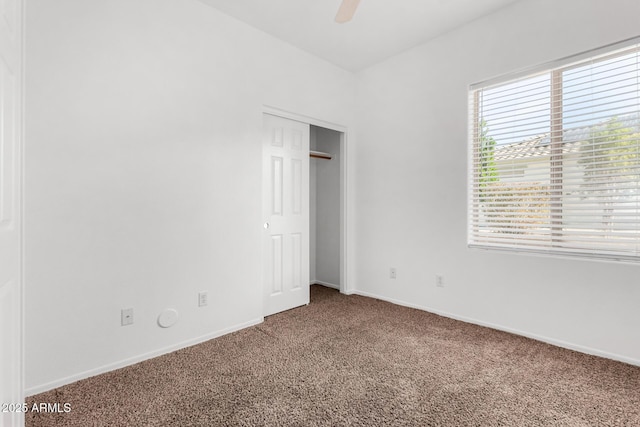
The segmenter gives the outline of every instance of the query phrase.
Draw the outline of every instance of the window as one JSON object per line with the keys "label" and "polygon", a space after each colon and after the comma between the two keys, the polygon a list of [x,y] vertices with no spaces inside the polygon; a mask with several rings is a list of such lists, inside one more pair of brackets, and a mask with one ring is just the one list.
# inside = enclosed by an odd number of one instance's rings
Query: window
{"label": "window", "polygon": [[640,261],[640,38],[566,59],[518,75],[470,86],[470,97],[468,238],[470,247],[476,247]]}

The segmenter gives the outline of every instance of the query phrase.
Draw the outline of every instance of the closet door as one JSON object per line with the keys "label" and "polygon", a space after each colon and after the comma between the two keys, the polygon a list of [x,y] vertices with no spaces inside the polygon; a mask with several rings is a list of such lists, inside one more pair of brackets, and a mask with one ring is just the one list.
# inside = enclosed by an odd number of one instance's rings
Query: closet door
{"label": "closet door", "polygon": [[263,251],[263,273],[264,315],[266,316],[309,303],[309,124],[264,114],[263,145],[263,216],[264,220]]}

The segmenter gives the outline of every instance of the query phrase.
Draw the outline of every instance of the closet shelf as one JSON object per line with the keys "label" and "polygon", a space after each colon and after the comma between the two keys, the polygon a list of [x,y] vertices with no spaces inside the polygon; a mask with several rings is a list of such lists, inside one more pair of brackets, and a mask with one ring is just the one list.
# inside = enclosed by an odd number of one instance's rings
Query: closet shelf
{"label": "closet shelf", "polygon": [[311,155],[309,156],[313,158],[328,159],[328,160],[332,159],[332,155],[328,153],[316,151],[311,150],[309,154]]}

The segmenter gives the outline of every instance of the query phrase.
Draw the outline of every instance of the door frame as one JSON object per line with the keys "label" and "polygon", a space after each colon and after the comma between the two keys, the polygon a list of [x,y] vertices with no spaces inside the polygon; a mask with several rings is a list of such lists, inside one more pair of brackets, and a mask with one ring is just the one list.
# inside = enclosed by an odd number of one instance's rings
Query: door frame
{"label": "door frame", "polygon": [[[18,365],[17,382],[10,392],[15,394],[19,400],[14,402],[0,402],[10,404],[23,404],[25,400],[25,385],[26,381],[25,364],[26,345],[25,322],[26,303],[25,292],[25,175],[26,170],[25,165],[25,92],[25,51],[26,39],[25,35],[26,5],[25,0],[12,0],[15,21],[9,22],[14,28],[13,39],[5,42],[15,48],[16,62],[8,65],[15,67],[16,84],[15,89],[15,107],[13,121],[15,136],[13,157],[15,156],[14,184],[15,188],[15,217],[18,223],[16,228],[18,235],[18,278],[16,288],[18,302],[15,315],[16,329],[10,332],[16,336],[16,347],[9,347],[10,358],[15,358]],[[25,424],[25,413],[21,411],[11,411],[7,419],[0,419],[0,424],[4,424],[4,420],[8,420],[10,426],[21,427]],[[4,19],[4,15],[0,14],[0,19]]]}
{"label": "door frame", "polygon": [[268,114],[340,132],[340,241],[340,292],[344,294],[353,294],[350,284],[348,270],[349,262],[348,239],[349,231],[348,220],[349,216],[348,193],[348,138],[348,129],[346,126],[288,111],[275,107],[267,105],[263,105],[261,115]]}

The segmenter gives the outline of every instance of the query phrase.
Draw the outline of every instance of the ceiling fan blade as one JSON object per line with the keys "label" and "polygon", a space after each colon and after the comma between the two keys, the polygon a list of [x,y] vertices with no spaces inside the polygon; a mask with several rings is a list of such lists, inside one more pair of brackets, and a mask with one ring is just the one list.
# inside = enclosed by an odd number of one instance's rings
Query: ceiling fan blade
{"label": "ceiling fan blade", "polygon": [[335,20],[338,23],[343,23],[347,22],[351,20],[359,4],[360,0],[343,0],[341,5],[336,15]]}

